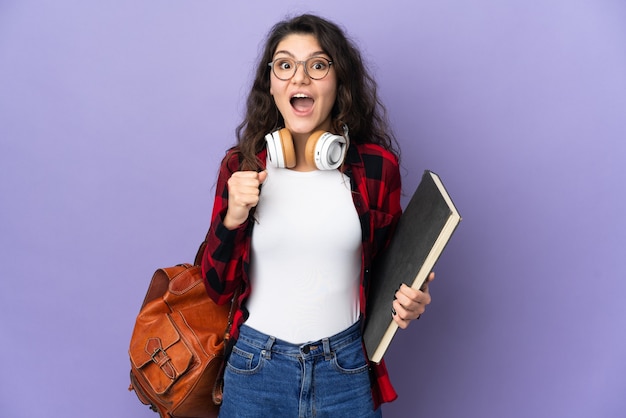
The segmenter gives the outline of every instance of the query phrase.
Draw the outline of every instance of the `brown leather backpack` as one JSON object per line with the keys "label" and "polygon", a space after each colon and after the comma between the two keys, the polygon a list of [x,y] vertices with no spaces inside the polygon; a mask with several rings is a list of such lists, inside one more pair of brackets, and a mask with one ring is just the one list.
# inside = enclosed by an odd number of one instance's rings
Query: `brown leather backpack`
{"label": "brown leather backpack", "polygon": [[231,305],[218,306],[208,296],[203,282],[199,264],[204,248],[204,242],[198,251],[194,265],[182,264],[172,267],[158,269],[154,274],[136,321],[130,343],[129,353],[131,365],[129,390],[134,390],[141,402],[149,406],[163,418],[204,418],[217,417],[221,400],[221,380],[223,371],[224,351],[235,305],[236,296]]}

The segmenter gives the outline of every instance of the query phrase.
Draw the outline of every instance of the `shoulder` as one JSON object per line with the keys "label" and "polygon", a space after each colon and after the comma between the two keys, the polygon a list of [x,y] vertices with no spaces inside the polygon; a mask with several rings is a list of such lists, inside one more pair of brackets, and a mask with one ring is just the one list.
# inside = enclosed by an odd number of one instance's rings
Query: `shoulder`
{"label": "shoulder", "polygon": [[[221,162],[220,169],[222,171],[227,171],[231,173],[241,170],[242,164],[244,159],[243,155],[239,146],[234,146],[227,150],[225,155]],[[263,168],[266,160],[267,152],[265,148],[255,155]]]}
{"label": "shoulder", "polygon": [[243,157],[241,150],[238,146],[233,146],[227,150],[223,159],[221,163],[221,170],[227,170],[231,172],[238,171],[240,168]]}
{"label": "shoulder", "polygon": [[226,152],[221,162],[220,167],[222,171],[226,170],[232,172],[236,171],[241,162],[241,153],[239,147],[230,147]]}
{"label": "shoulder", "polygon": [[398,165],[398,157],[392,152],[380,145],[371,143],[362,143],[360,144],[355,144],[358,151],[361,156],[373,159],[381,159],[385,163],[394,165]]}
{"label": "shoulder", "polygon": [[398,157],[394,153],[377,144],[367,143],[365,144],[356,144],[356,148],[361,158],[365,172],[366,177],[372,179],[377,179],[382,180],[391,178],[395,179],[400,177]]}
{"label": "shoulder", "polygon": [[[243,159],[243,155],[239,146],[233,146],[227,150],[225,155],[222,160],[220,167],[221,171],[228,171],[231,173],[241,170]],[[256,155],[260,163],[264,164],[266,157],[266,152],[265,148]]]}

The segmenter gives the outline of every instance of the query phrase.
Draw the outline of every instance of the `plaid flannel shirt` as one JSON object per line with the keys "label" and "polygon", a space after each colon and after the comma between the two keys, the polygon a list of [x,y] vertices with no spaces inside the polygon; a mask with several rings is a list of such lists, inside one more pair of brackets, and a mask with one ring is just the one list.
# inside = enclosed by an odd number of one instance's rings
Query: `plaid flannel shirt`
{"label": "plaid flannel shirt", "polygon": [[[360,289],[360,299],[361,315],[365,317],[368,286],[373,263],[380,251],[387,246],[401,214],[400,198],[401,194],[401,180],[397,158],[392,154],[381,147],[373,144],[352,144],[349,149],[342,170],[351,180],[353,201],[358,214],[362,230],[362,255]],[[227,181],[234,172],[240,170],[240,158],[235,149],[231,149],[222,162],[216,187],[216,192],[210,227],[207,237],[206,246],[201,265],[207,293],[217,304],[225,304],[230,302],[236,290],[241,289],[239,300],[239,308],[235,313],[231,331],[232,342],[237,339],[239,328],[249,316],[244,304],[251,291],[249,280],[250,253],[251,237],[254,221],[249,220],[235,230],[229,230],[222,223],[228,207],[228,192]],[[377,364],[371,363],[372,376],[372,393],[375,405],[395,400],[398,396],[391,385],[384,362]],[[257,155],[264,164],[266,160],[265,150]]]}

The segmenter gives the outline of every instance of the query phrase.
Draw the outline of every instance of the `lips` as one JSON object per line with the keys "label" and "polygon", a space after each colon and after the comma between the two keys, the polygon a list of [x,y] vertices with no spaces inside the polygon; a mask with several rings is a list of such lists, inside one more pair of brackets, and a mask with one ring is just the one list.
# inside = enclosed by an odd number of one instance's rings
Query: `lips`
{"label": "lips", "polygon": [[314,99],[305,94],[301,93],[297,93],[292,96],[290,100],[290,104],[295,111],[299,113],[305,113],[309,112],[312,108],[314,104]]}

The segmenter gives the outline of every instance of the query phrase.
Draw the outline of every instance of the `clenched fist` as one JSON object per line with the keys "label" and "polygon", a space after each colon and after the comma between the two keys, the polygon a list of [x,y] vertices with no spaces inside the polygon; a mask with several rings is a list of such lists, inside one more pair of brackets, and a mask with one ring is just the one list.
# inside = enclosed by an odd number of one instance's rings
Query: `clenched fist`
{"label": "clenched fist", "polygon": [[224,219],[224,226],[229,229],[235,229],[247,220],[250,210],[258,204],[260,193],[260,187],[267,177],[267,171],[258,172],[252,171],[239,171],[232,174],[227,183],[229,196],[227,213]]}

